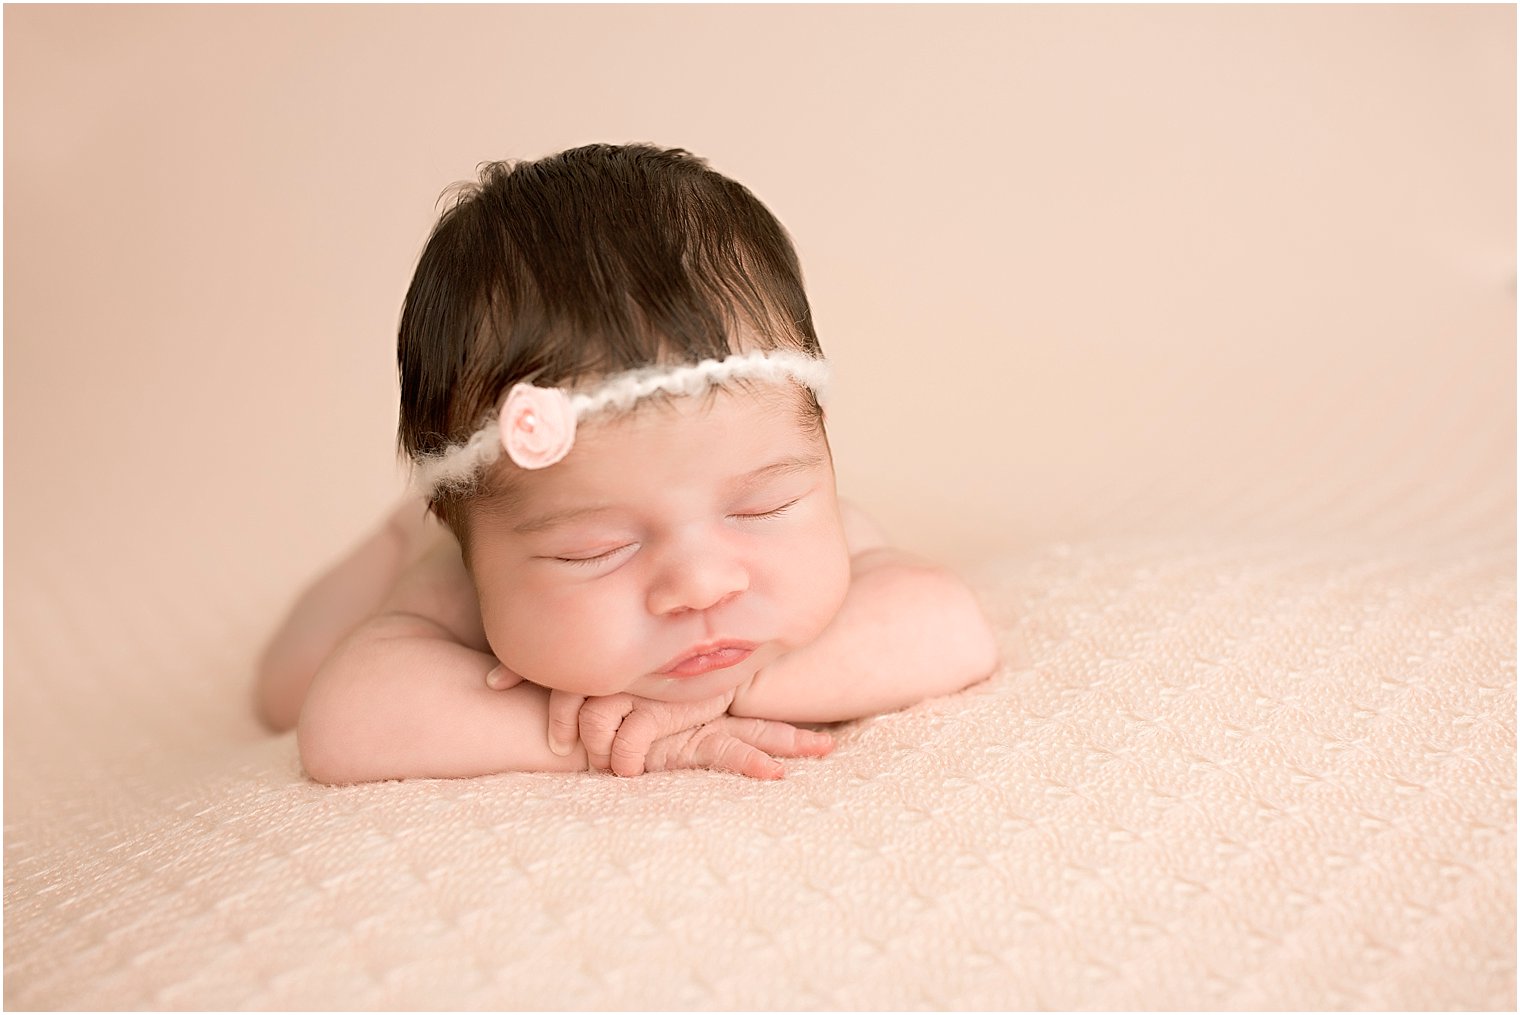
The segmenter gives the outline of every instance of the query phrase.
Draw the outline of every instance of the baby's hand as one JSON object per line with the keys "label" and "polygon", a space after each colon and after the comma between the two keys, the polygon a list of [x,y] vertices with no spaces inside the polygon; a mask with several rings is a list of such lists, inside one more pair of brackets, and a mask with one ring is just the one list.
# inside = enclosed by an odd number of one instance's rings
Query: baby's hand
{"label": "baby's hand", "polygon": [[688,768],[707,768],[760,779],[781,779],[785,769],[776,757],[819,757],[829,753],[835,744],[829,735],[792,726],[785,722],[725,715],[711,722],[661,738],[652,745],[644,761],[644,771],[667,771]]}
{"label": "baby's hand", "polygon": [[666,736],[698,726],[725,714],[733,696],[732,692],[702,701],[678,704],[657,701],[625,693],[589,698],[551,689],[549,701],[548,736],[551,750],[560,755],[568,755],[578,737],[586,747],[590,769],[611,770],[620,775],[638,775],[644,770],[646,756],[654,742]]}
{"label": "baby's hand", "polygon": [[548,733],[551,747],[557,754],[568,754],[577,735],[585,745],[592,770],[610,770],[621,776],[684,768],[713,768],[758,778],[780,778],[784,770],[771,756],[821,756],[833,748],[829,735],[798,729],[783,722],[732,718],[725,714],[734,692],[693,703],[667,703],[623,693],[588,699],[554,690],[550,696]]}

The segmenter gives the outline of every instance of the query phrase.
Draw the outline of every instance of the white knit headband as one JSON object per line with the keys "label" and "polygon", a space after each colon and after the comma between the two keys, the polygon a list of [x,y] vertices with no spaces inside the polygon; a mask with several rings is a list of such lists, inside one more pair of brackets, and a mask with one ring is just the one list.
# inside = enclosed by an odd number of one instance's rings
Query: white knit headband
{"label": "white knit headband", "polygon": [[524,469],[541,469],[562,460],[573,446],[578,421],[594,414],[631,409],[638,401],[655,394],[693,395],[734,380],[795,381],[810,389],[822,403],[832,371],[825,360],[790,351],[759,351],[677,367],[648,367],[615,375],[585,391],[538,387],[527,383],[513,385],[494,416],[463,442],[417,460],[414,483],[425,497],[444,489],[467,487],[483,469],[497,461],[504,450],[513,462]]}

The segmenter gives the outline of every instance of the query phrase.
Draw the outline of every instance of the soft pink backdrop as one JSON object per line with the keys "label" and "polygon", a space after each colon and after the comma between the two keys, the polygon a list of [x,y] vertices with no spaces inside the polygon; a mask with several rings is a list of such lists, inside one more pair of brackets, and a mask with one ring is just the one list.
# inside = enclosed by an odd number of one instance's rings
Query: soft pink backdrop
{"label": "soft pink backdrop", "polygon": [[998,6],[12,7],[5,9],[5,502],[9,600],[40,582],[97,613],[142,600],[141,582],[242,608],[255,627],[397,494],[393,341],[400,299],[443,190],[489,158],[534,157],[584,142],[645,140],[690,148],[752,188],[790,228],[800,250],[824,344],[842,377],[831,423],[843,491],[877,513],[901,542],[960,564],[1045,543],[1151,533],[1287,533],[1328,540],[1449,540],[1509,531],[1514,509],[1514,7],[1010,7]]}

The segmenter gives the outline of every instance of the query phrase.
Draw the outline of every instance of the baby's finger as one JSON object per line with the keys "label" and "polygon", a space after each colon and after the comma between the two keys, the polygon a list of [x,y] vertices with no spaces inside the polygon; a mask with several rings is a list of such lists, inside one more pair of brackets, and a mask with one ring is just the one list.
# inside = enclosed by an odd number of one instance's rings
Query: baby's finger
{"label": "baby's finger", "polygon": [[821,757],[830,753],[835,745],[833,739],[829,734],[796,727],[781,721],[747,718],[730,717],[721,721],[723,731],[772,756],[785,757]]}
{"label": "baby's finger", "polygon": [[663,733],[659,719],[654,713],[636,709],[627,716],[618,728],[610,748],[609,763],[611,770],[619,776],[637,776],[646,770],[646,758],[654,741],[660,738]]}
{"label": "baby's finger", "polygon": [[617,732],[627,716],[635,708],[635,698],[626,694],[590,698],[581,708],[579,718],[579,733],[581,741],[586,747],[591,770],[603,771],[610,769],[610,754]]}
{"label": "baby's finger", "polygon": [[493,690],[503,690],[522,682],[522,676],[511,671],[502,664],[498,664],[495,668],[488,672],[485,678],[486,685]]}
{"label": "baby's finger", "polygon": [[705,737],[698,746],[697,761],[704,767],[760,779],[772,780],[784,777],[784,768],[782,764],[762,751],[727,733],[715,731]]}
{"label": "baby's finger", "polygon": [[547,736],[550,750],[558,756],[570,755],[577,738],[580,712],[586,697],[558,690],[551,690],[549,695]]}

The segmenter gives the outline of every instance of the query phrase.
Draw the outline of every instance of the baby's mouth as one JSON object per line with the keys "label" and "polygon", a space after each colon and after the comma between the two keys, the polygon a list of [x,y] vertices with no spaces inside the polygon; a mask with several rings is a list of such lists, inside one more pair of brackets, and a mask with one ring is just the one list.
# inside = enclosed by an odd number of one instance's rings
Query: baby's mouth
{"label": "baby's mouth", "polygon": [[736,640],[725,640],[691,647],[657,671],[659,676],[671,678],[683,678],[697,676],[736,665],[749,657],[755,649],[754,643]]}

